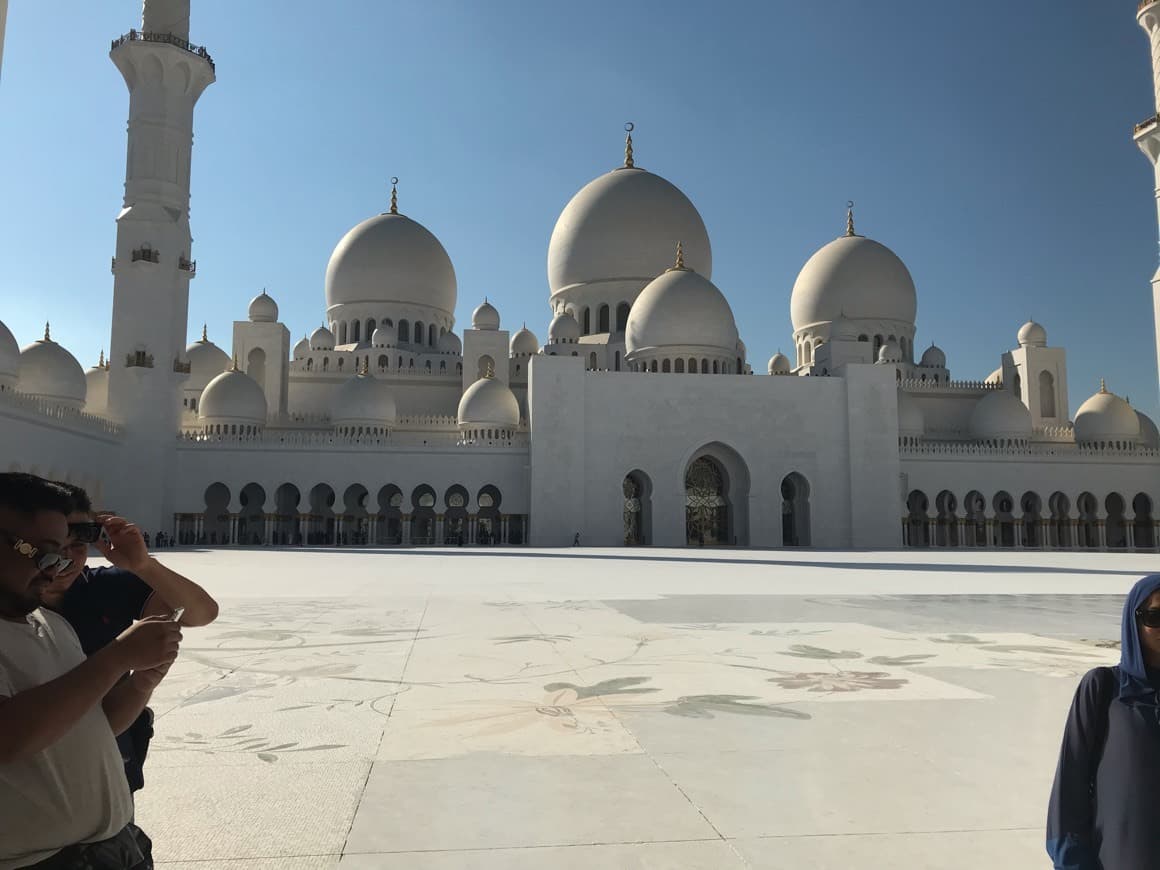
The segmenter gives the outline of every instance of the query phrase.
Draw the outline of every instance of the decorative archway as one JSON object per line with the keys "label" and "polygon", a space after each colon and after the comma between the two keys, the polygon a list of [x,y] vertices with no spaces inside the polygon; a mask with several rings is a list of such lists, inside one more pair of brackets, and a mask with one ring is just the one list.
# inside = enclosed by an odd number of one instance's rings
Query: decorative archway
{"label": "decorative archway", "polygon": [[1070,501],[1064,493],[1056,491],[1049,498],[1048,504],[1050,515],[1048,529],[1048,543],[1052,548],[1061,549],[1067,549],[1073,547],[1072,526],[1070,515]]}
{"label": "decorative archway", "polygon": [[436,495],[434,489],[430,486],[425,484],[416,487],[412,494],[411,533],[411,543],[418,545],[431,545],[435,543],[435,515],[434,508],[436,501]]}
{"label": "decorative archway", "polygon": [[625,546],[638,546],[647,545],[651,536],[651,496],[652,488],[650,478],[642,471],[634,470],[625,477],[622,484],[622,490],[624,498],[623,511],[623,542]]}
{"label": "decorative archway", "polygon": [[993,498],[994,519],[993,523],[995,538],[994,545],[1001,547],[1010,548],[1015,546],[1014,500],[1010,494],[1005,491],[1001,491]]}
{"label": "decorative archway", "polygon": [[230,489],[223,483],[217,482],[208,486],[204,493],[203,534],[201,543],[207,543],[211,545],[221,545],[230,543],[230,520],[229,507],[231,496]]}
{"label": "decorative archway", "polygon": [[958,521],[957,514],[957,500],[953,493],[947,490],[943,490],[936,497],[936,507],[935,546],[953,548],[959,547]]}
{"label": "decorative archway", "polygon": [[907,498],[907,544],[912,547],[930,547],[930,542],[928,517],[929,499],[922,490],[912,490]]}
{"label": "decorative archway", "polygon": [[309,512],[305,536],[307,544],[313,546],[333,545],[335,541],[335,515],[332,509],[336,499],[334,491],[328,484],[321,483],[313,487],[309,495]]}
{"label": "decorative archway", "polygon": [[501,519],[500,506],[502,499],[502,495],[496,486],[489,484],[481,488],[477,495],[476,532],[476,543],[486,545],[501,543]]}
{"label": "decorative archway", "polygon": [[376,538],[378,543],[388,545],[397,545],[401,543],[403,538],[403,519],[402,510],[404,503],[404,495],[399,487],[389,483],[380,489],[377,499],[379,507],[377,522]]}
{"label": "decorative archway", "polygon": [[346,489],[343,499],[343,513],[340,519],[340,527],[337,532],[339,546],[364,545],[369,541],[369,513],[366,504],[369,494],[367,488],[360,484],[353,484]]}
{"label": "decorative archway", "polygon": [[811,522],[809,496],[810,488],[807,479],[798,472],[792,472],[781,481],[782,511],[782,536],[783,546],[791,547],[809,547],[811,543]]}
{"label": "decorative archway", "polygon": [[1077,546],[1084,548],[1090,548],[1094,549],[1099,547],[1098,522],[1098,503],[1094,495],[1089,492],[1082,492],[1077,501],[1077,508],[1079,515],[1077,526]]}
{"label": "decorative archway", "polygon": [[690,464],[685,479],[686,511],[686,541],[687,545],[710,546],[730,545],[733,539],[725,473],[720,464],[712,456],[701,456]]}
{"label": "decorative archway", "polygon": [[1154,524],[1152,514],[1153,507],[1151,498],[1142,492],[1133,497],[1132,506],[1134,514],[1133,529],[1134,546],[1138,549],[1154,549],[1156,544]]}
{"label": "decorative archway", "polygon": [[1022,534],[1023,546],[1030,548],[1039,548],[1043,545],[1042,501],[1037,493],[1029,491],[1024,494],[1019,502],[1022,514]]}
{"label": "decorative archway", "polygon": [[1106,546],[1110,549],[1119,549],[1126,548],[1128,544],[1127,527],[1125,516],[1126,503],[1123,497],[1117,493],[1110,493],[1105,500],[1106,515],[1105,524],[1105,538]]}
{"label": "decorative archway", "polygon": [[966,520],[966,536],[964,541],[969,547],[988,547],[986,524],[986,514],[985,499],[979,491],[974,490],[968,493],[964,501],[964,508]]}
{"label": "decorative archway", "polygon": [[264,489],[259,484],[251,482],[242,489],[239,497],[242,508],[238,515],[237,542],[244,545],[258,546],[266,542],[265,516],[264,509],[266,494]]}
{"label": "decorative archway", "polygon": [[278,545],[300,545],[302,542],[298,508],[301,497],[299,489],[291,483],[282,483],[275,492],[275,527],[273,531],[273,544]]}
{"label": "decorative archway", "polygon": [[443,542],[450,546],[462,546],[468,542],[468,527],[469,519],[467,509],[469,501],[469,494],[465,487],[457,484],[450,487],[445,494],[444,501],[446,506],[444,523]]}

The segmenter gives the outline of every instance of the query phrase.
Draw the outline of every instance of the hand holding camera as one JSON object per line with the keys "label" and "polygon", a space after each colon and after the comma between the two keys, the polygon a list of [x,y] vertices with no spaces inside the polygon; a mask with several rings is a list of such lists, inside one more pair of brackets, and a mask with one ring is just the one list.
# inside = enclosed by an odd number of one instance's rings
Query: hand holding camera
{"label": "hand holding camera", "polygon": [[156,616],[143,619],[135,623],[119,635],[114,643],[127,669],[135,671],[166,667],[176,659],[182,637],[180,625],[171,618]]}

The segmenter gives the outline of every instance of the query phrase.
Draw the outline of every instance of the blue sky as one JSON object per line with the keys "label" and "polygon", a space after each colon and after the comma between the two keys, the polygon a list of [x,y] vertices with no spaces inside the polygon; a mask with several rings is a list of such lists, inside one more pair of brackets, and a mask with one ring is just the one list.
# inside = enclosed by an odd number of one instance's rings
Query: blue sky
{"label": "blue sky", "polygon": [[[1158,388],[1149,280],[1156,266],[1156,218],[1150,169],[1131,141],[1131,126],[1154,111],[1147,41],[1134,20],[1136,1],[935,3],[916,0],[718,3],[399,0],[194,0],[192,39],[210,48],[219,79],[203,96],[196,115],[192,213],[198,276],[191,289],[190,339],[207,320],[211,337],[224,344],[251,297],[267,286],[296,338],[322,321],[325,265],[336,241],[356,222],[387,207],[390,175],[400,176],[400,208],[439,236],[455,264],[459,282],[458,330],[486,294],[513,331],[524,321],[543,339],[548,318],[546,248],[557,215],[577,188],[621,162],[624,121],[634,120],[637,164],[668,178],[688,194],[705,218],[714,248],[714,280],[730,300],[755,370],[776,350],[790,348],[789,295],[798,270],[813,251],[842,232],[846,199],[857,200],[858,230],[894,248],[913,272],[919,292],[917,344],[943,346],[954,378],[983,378],[996,366],[1026,317],[1045,323],[1051,344],[1067,347],[1072,413],[1105,377],[1110,388],[1155,416]],[[139,23],[140,0],[63,1],[12,0],[0,84],[0,188],[7,215],[0,238],[0,315],[24,345],[40,336],[45,320],[87,368],[108,342],[112,279],[108,270],[123,182],[127,94],[107,54],[109,40]]]}

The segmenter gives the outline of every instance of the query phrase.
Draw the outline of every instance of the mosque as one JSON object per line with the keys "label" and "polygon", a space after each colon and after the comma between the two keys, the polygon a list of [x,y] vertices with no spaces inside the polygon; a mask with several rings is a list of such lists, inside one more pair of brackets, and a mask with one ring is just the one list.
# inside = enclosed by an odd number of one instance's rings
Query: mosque
{"label": "mosque", "polygon": [[[198,268],[191,247],[189,200],[194,106],[216,75],[210,52],[189,42],[190,0],[145,0],[142,26],[113,41],[110,56],[130,90],[126,182],[111,264],[114,292],[109,355],[87,371],[46,332],[23,348],[0,323],[0,442],[11,467],[83,484],[101,504],[188,544],[340,546],[621,545],[858,548],[926,547],[1158,549],[1160,437],[1155,424],[1104,385],[1071,415],[1066,355],[1039,323],[1011,324],[1013,343],[990,375],[957,380],[943,351],[916,335],[917,289],[904,263],[888,247],[859,233],[850,213],[844,230],[805,260],[791,293],[792,357],[776,353],[755,372],[725,293],[714,284],[710,236],[694,204],[673,183],[636,165],[630,126],[622,165],[584,184],[564,207],[549,240],[547,331],[508,330],[495,306],[483,298],[458,333],[454,316],[459,290],[452,259],[437,237],[439,215],[406,215],[394,189],[387,209],[342,234],[325,269],[323,324],[303,337],[281,321],[275,296],[262,291],[231,329],[214,323],[189,345],[188,296]],[[1160,2],[1144,0],[1138,16],[1152,43],[1160,110]],[[1135,129],[1140,148],[1160,167],[1159,114]],[[1153,281],[1160,319],[1160,272]]]}

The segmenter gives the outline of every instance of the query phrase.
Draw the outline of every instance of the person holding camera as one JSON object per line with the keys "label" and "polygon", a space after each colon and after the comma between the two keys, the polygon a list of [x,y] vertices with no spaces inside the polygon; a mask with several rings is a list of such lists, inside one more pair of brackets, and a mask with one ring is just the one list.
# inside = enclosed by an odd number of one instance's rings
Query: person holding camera
{"label": "person holding camera", "polygon": [[[90,656],[107,646],[136,620],[180,612],[180,625],[191,627],[209,625],[218,615],[218,603],[198,584],[166,568],[150,555],[140,529],[127,520],[108,514],[94,514],[88,494],[77,485],[58,483],[74,500],[68,519],[69,536],[65,550],[72,563],[41,590],[41,604],[65,618],[78,635],[83,651]],[[131,791],[144,787],[143,768],[153,730],[153,712],[145,706],[131,726],[117,737]],[[85,564],[92,545],[111,563],[110,567],[89,567]],[[165,674],[163,670],[154,675],[158,683]]]}
{"label": "person holding camera", "polygon": [[182,637],[179,624],[156,616],[133,624],[97,653],[87,658],[74,631],[63,617],[40,607],[41,593],[54,577],[71,566],[64,549],[69,539],[67,519],[73,499],[63,488],[29,473],[0,473],[0,870],[31,868],[38,870],[151,870],[151,843],[133,823],[133,801],[114,736],[138,717],[153,685],[176,658]]}

